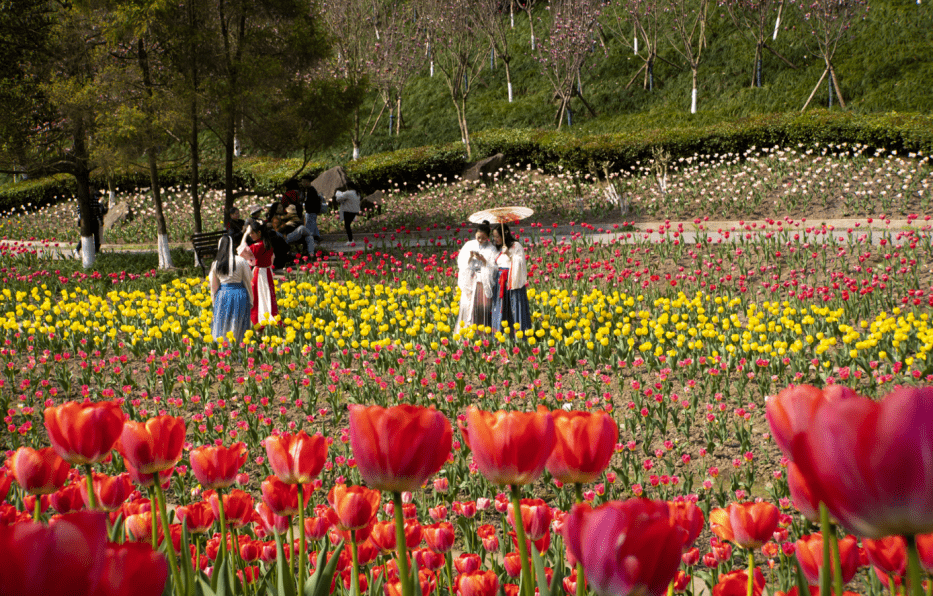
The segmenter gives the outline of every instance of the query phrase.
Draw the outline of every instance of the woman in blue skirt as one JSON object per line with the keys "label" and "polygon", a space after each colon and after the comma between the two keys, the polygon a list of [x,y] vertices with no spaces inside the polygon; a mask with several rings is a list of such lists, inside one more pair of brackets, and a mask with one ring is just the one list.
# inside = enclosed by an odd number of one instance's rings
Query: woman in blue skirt
{"label": "woman in blue skirt", "polygon": [[527,291],[527,270],[524,250],[521,244],[514,239],[507,225],[492,228],[492,241],[500,250],[495,262],[498,267],[497,284],[493,291],[492,318],[492,329],[501,332],[504,323],[508,325],[507,333],[514,336],[516,328],[526,333],[532,327]]}
{"label": "woman in blue skirt", "polygon": [[229,340],[231,345],[239,345],[242,341],[246,330],[251,328],[251,306],[253,302],[252,285],[252,274],[250,266],[246,260],[234,254],[232,237],[225,235],[219,240],[217,257],[213,264],[208,277],[210,284],[213,307],[213,318],[211,334],[215,341],[226,342],[228,333],[232,333],[233,339]]}

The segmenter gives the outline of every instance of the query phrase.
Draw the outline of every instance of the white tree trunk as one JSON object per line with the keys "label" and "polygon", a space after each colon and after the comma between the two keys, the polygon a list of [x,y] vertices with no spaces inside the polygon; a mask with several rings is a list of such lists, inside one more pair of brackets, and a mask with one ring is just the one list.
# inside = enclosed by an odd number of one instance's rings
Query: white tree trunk
{"label": "white tree trunk", "polygon": [[434,75],[434,63],[432,59],[430,62],[430,77],[433,77]]}
{"label": "white tree trunk", "polygon": [[634,54],[638,54],[639,48],[638,42],[638,38],[636,35],[634,38]]}
{"label": "white tree trunk", "polygon": [[[776,40],[779,28],[780,22],[780,17],[779,15],[776,19],[775,26],[773,34],[773,40]],[[918,0],[918,4],[919,4],[919,0]]]}
{"label": "white tree trunk", "polygon": [[531,48],[533,52],[536,48],[535,37],[533,33],[531,35]]}
{"label": "white tree trunk", "polygon": [[238,137],[234,136],[234,157],[238,157],[237,158],[241,156],[241,146]]}
{"label": "white tree trunk", "polygon": [[512,83],[508,81],[508,99],[509,103],[513,103],[513,90]]}
{"label": "white tree trunk", "polygon": [[109,190],[108,199],[108,208],[111,208],[110,209],[114,208],[117,202],[116,197],[116,192],[113,190]]}
{"label": "white tree trunk", "polygon": [[95,240],[93,235],[89,236],[81,236],[81,244],[82,266],[86,269],[91,268],[94,264],[96,255],[95,250]]}
{"label": "white tree trunk", "polygon": [[352,159],[355,160],[359,159],[360,155],[360,152],[359,147],[354,147],[353,150]]}
{"label": "white tree trunk", "polygon": [[695,87],[692,89],[691,110],[691,114],[695,114],[697,110],[697,89]]}
{"label": "white tree trunk", "polygon": [[159,234],[157,241],[157,248],[159,259],[159,269],[168,269],[173,267],[173,265],[170,253],[168,236],[164,234]]}

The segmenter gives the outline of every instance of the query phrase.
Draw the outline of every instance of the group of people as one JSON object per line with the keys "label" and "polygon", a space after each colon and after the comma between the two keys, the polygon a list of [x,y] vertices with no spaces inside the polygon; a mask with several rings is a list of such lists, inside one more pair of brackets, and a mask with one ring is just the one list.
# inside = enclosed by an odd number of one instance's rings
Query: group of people
{"label": "group of people", "polygon": [[458,256],[458,285],[461,291],[458,320],[455,330],[459,331],[472,325],[479,327],[490,327],[495,332],[507,326],[507,333],[515,335],[516,330],[527,331],[532,327],[527,292],[527,269],[524,248],[513,236],[508,226],[504,224],[492,226],[487,221],[477,226],[475,238],[465,243]]}
{"label": "group of people", "polygon": [[[252,326],[273,322],[278,313],[272,270],[283,268],[294,262],[296,257],[290,250],[289,245],[294,242],[301,242],[309,259],[315,258],[317,245],[321,240],[317,224],[317,215],[327,212],[328,204],[313,185],[311,175],[306,175],[298,180],[287,182],[282,196],[268,206],[264,215],[262,205],[254,205],[249,208],[249,219],[243,219],[235,206],[230,211],[225,235],[219,240],[217,256],[208,277],[210,283],[214,317],[211,332],[214,339],[221,339],[232,333],[234,342],[238,344]],[[353,241],[351,225],[360,208],[359,194],[355,189],[337,193],[336,197],[349,243]]]}

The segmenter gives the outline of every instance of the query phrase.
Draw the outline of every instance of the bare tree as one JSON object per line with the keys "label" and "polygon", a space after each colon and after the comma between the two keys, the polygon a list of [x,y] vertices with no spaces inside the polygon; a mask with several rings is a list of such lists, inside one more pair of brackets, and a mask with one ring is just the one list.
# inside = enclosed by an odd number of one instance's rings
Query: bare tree
{"label": "bare tree", "polygon": [[528,17],[530,32],[530,39],[532,52],[536,49],[536,41],[533,14],[533,9],[536,3],[536,0],[516,0],[525,11]]}
{"label": "bare tree", "polygon": [[825,78],[829,77],[829,105],[831,108],[833,95],[837,97],[842,108],[846,108],[832,61],[840,43],[850,36],[849,31],[853,25],[866,17],[869,7],[867,0],[800,0],[797,6],[805,23],[810,27],[810,37],[806,45],[810,51],[821,56],[825,64],[824,71],[801,111],[805,110]]}
{"label": "bare tree", "polygon": [[725,7],[733,22],[742,34],[751,39],[755,44],[755,58],[751,81],[751,87],[762,87],[763,50],[767,49],[790,66],[796,68],[793,64],[766,43],[766,39],[769,32],[769,20],[772,14],[778,11],[779,0],[721,0],[720,5]]}
{"label": "bare tree", "polygon": [[590,112],[595,116],[595,112],[582,96],[580,79],[582,67],[592,54],[595,45],[594,32],[599,14],[597,0],[552,0],[550,8],[552,16],[547,35],[541,39],[537,47],[537,58],[560,103],[556,116],[558,128],[562,125],[564,115],[568,112],[570,101],[574,96],[578,96]]}
{"label": "bare tree", "polygon": [[[399,134],[402,124],[402,98],[404,87],[412,75],[423,66],[425,59],[422,50],[425,43],[425,29],[418,26],[415,12],[412,7],[392,2],[385,5],[376,22],[376,41],[370,71],[371,82],[378,89],[383,100],[382,110],[395,108],[395,133]],[[383,113],[381,111],[370,132],[374,131]]]}
{"label": "bare tree", "polygon": [[691,71],[692,78],[691,101],[691,113],[696,113],[697,107],[698,81],[698,70],[706,44],[704,34],[709,0],[664,0],[664,8],[669,12],[672,26],[665,31],[665,36],[673,48],[687,63]]}
{"label": "bare tree", "polygon": [[443,3],[432,0],[425,0],[419,3],[421,15],[425,22],[431,38],[439,41],[435,45],[434,57],[448,87],[455,108],[463,142],[466,147],[468,159],[472,158],[469,132],[466,113],[466,102],[475,81],[484,67],[487,47],[485,43],[486,39],[480,27],[472,0],[451,0]]}
{"label": "bare tree", "polygon": [[[499,59],[503,62],[505,68],[509,103],[513,102],[513,90],[511,76],[510,64],[513,57],[509,45],[509,28],[502,16],[502,0],[476,0],[476,15],[480,26],[489,39],[490,43]],[[510,21],[512,28],[514,25],[514,19],[512,11],[513,2],[510,2]]]}
{"label": "bare tree", "polygon": [[623,45],[632,49],[635,55],[639,56],[643,62],[638,70],[626,86],[627,89],[636,79],[640,73],[644,72],[643,87],[652,92],[654,88],[654,65],[658,57],[659,43],[659,33],[667,24],[666,18],[668,14],[659,0],[622,0],[606,3],[601,12],[600,25],[613,34]]}

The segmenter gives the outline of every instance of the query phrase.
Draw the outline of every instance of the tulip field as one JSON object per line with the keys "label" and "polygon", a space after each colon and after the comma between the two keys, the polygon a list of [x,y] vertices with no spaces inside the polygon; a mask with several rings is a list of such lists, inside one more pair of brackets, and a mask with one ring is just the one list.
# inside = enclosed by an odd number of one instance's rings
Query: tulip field
{"label": "tulip field", "polygon": [[[437,180],[411,192],[391,191],[383,212],[358,224],[369,235],[364,250],[339,254],[337,261],[301,262],[275,283],[280,321],[248,331],[241,345],[211,335],[211,297],[205,278],[137,270],[106,274],[78,269],[74,261],[50,260],[25,239],[63,242],[74,234],[67,204],[0,219],[0,280],[0,390],[6,463],[0,471],[0,594],[350,595],[493,596],[834,593],[930,595],[933,585],[933,231],[929,201],[933,176],[928,158],[850,149],[834,154],[778,149],[676,162],[662,183],[649,164],[614,178],[631,211],[626,216],[586,174],[544,177],[511,167],[498,185],[448,186]],[[475,209],[525,200],[537,213],[513,228],[527,255],[532,329],[512,336],[499,328],[454,329],[458,311],[456,252],[470,234],[463,221]],[[872,218],[840,235],[811,212]],[[148,235],[153,222],[140,217],[110,240]],[[633,230],[623,218],[658,219],[650,231]],[[168,215],[182,223],[185,201],[179,199]],[[705,221],[749,217],[714,230]]]}

